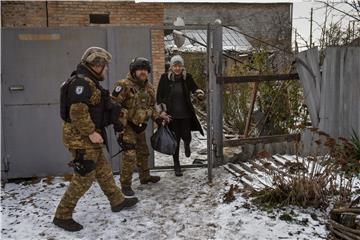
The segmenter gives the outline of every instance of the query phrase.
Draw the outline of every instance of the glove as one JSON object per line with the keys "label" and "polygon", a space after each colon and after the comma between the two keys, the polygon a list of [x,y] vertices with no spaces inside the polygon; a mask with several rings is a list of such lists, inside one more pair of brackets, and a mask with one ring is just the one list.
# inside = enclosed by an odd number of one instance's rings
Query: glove
{"label": "glove", "polygon": [[160,117],[159,117],[155,119],[155,121],[158,126],[162,125],[162,124],[164,120]]}
{"label": "glove", "polygon": [[203,101],[205,98],[205,94],[203,90],[199,89],[198,88],[195,92],[195,94],[196,98],[200,101]]}

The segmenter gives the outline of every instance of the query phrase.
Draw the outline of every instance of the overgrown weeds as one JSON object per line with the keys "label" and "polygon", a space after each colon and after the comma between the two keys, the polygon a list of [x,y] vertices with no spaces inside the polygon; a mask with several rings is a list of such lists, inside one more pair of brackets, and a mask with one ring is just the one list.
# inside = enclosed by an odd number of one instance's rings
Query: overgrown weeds
{"label": "overgrown weeds", "polygon": [[297,156],[295,163],[285,164],[282,171],[271,170],[273,185],[262,190],[253,193],[255,203],[261,204],[270,207],[276,207],[290,205],[295,205],[303,207],[313,207],[323,209],[327,208],[332,201],[335,205],[347,203],[351,201],[354,179],[360,176],[359,137],[354,133],[350,140],[343,138],[334,139],[327,134],[316,129],[311,130],[318,136],[318,140],[315,141],[319,148],[325,147],[330,154],[320,156],[316,153],[312,156],[302,158]]}

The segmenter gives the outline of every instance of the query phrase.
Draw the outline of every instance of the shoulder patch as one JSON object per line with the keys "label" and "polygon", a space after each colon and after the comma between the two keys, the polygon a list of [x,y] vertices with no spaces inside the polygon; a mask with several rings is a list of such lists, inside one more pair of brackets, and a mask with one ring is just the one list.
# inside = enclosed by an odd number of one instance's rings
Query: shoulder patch
{"label": "shoulder patch", "polygon": [[115,92],[121,92],[122,88],[122,86],[118,86],[115,88]]}
{"label": "shoulder patch", "polygon": [[77,86],[75,89],[75,93],[78,95],[82,94],[84,89],[84,86]]}
{"label": "shoulder patch", "polygon": [[114,89],[111,95],[115,97],[116,97],[122,92],[124,88],[120,85],[117,85]]}
{"label": "shoulder patch", "polygon": [[91,88],[89,82],[86,80],[81,78],[77,78],[70,84],[69,89],[69,98],[71,102],[72,103],[83,102],[87,103],[90,99],[92,94]]}
{"label": "shoulder patch", "polygon": [[115,86],[111,94],[112,96],[116,97],[122,92],[126,89],[127,89],[127,85],[124,79],[120,80],[115,83]]}

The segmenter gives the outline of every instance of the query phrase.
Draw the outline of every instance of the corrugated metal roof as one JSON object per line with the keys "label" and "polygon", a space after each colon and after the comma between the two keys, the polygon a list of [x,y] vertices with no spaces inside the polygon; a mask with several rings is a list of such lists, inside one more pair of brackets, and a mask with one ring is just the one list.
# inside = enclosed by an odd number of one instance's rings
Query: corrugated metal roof
{"label": "corrugated metal roof", "polygon": [[[231,50],[239,52],[248,52],[252,50],[252,46],[245,37],[245,36],[239,33],[223,27],[223,50]],[[187,52],[205,52],[207,48],[186,38],[184,45],[182,47],[178,48],[174,45],[173,34],[170,34],[164,37],[165,43],[165,48],[169,50],[176,48],[180,51]],[[190,38],[195,40],[201,43],[206,45],[207,34],[206,30],[183,30],[184,34]],[[231,27],[237,30],[240,30],[236,27]]]}

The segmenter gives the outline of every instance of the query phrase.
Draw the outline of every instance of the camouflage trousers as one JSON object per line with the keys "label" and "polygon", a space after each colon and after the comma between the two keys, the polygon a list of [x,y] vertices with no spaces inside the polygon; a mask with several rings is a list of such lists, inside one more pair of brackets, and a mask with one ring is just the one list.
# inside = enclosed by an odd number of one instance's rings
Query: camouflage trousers
{"label": "camouflage trousers", "polygon": [[130,127],[126,125],[124,132],[123,138],[123,142],[134,145],[135,149],[130,149],[123,152],[120,172],[121,176],[120,178],[121,186],[131,186],[132,182],[132,175],[136,164],[139,174],[140,180],[145,180],[150,177],[150,173],[148,163],[149,152],[146,141],[145,131],[139,134],[138,134]]}
{"label": "camouflage trousers", "polygon": [[[116,206],[124,201],[124,197],[119,187],[117,187],[113,176],[112,169],[110,165],[106,159],[101,148],[96,149],[86,149],[84,156],[84,160],[92,160],[96,162],[96,169],[89,173],[84,176],[74,172],[71,182],[61,200],[56,210],[55,217],[61,219],[71,219],[75,207],[78,201],[87,191],[91,186],[95,179],[97,180],[102,190],[107,197],[109,201],[111,206]],[[75,157],[75,150],[70,150],[71,154]]]}

